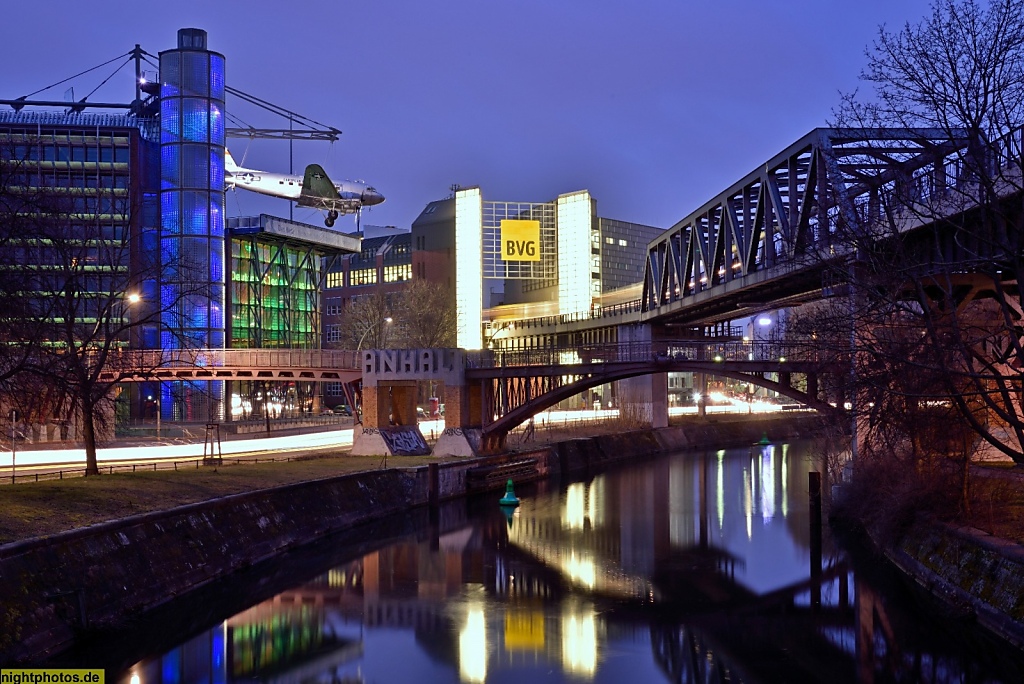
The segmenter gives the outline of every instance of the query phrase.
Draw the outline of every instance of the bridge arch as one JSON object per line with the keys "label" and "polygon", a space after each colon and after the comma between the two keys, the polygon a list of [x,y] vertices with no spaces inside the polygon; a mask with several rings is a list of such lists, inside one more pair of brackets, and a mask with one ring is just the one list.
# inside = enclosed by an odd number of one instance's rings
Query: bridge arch
{"label": "bridge arch", "polygon": [[[740,380],[777,392],[822,413],[843,414],[843,409],[817,397],[817,375],[823,370],[817,365],[772,363],[769,369],[764,362],[736,361],[718,362],[658,359],[646,362],[579,364],[564,367],[562,376],[574,379],[526,399],[500,415],[497,419],[483,426],[483,435],[489,443],[502,443],[510,431],[533,416],[588,389],[619,380],[665,372],[691,372]],[[492,398],[489,404],[494,410],[499,408],[496,397],[509,396],[508,390],[500,385],[511,378],[507,377],[492,377],[489,390]],[[811,391],[805,392],[781,380],[793,374],[803,374],[816,379],[809,383]],[[780,381],[766,378],[765,373],[779,373]],[[519,381],[529,380],[529,376],[521,375]],[[491,416],[498,411],[489,411]]]}

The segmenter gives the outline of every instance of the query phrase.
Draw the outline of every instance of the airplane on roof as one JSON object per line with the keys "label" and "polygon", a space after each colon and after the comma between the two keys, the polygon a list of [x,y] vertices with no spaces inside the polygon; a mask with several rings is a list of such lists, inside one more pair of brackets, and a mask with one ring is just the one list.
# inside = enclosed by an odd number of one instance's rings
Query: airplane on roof
{"label": "airplane on roof", "polygon": [[319,164],[308,164],[302,177],[238,167],[230,153],[226,151],[225,158],[225,189],[238,187],[266,195],[296,201],[298,207],[310,207],[326,212],[325,225],[331,228],[339,215],[355,213],[365,206],[381,204],[385,198],[374,188],[362,182],[351,181],[333,182]]}

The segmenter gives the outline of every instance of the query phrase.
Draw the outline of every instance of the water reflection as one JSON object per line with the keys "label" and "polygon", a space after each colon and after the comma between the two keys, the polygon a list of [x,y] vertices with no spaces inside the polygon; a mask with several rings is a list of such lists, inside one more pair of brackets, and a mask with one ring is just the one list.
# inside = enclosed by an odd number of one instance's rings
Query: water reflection
{"label": "water reflection", "polygon": [[[157,657],[145,659],[119,678],[132,684],[249,681],[390,682],[491,682],[525,678],[544,682],[870,681],[874,678],[914,681],[998,680],[964,654],[947,655],[948,644],[914,638],[914,651],[898,650],[907,615],[894,619],[889,604],[861,579],[854,585],[846,561],[826,540],[821,556],[811,553],[807,496],[808,473],[818,467],[806,449],[771,446],[660,459],[555,488],[518,489],[522,504],[506,516],[496,504],[497,497],[445,507],[421,533],[341,565],[228,619]],[[938,677],[919,677],[922,663],[941,664]],[[811,567],[812,558],[823,558],[824,567]]]}

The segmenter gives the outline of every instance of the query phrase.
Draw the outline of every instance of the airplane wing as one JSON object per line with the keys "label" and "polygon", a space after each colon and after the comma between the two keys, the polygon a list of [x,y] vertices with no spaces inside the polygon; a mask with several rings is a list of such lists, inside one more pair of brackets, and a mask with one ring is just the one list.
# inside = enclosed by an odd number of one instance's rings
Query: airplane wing
{"label": "airplane wing", "polygon": [[363,196],[362,192],[355,193],[346,191],[342,194],[320,165],[310,163],[305,170],[301,191],[297,204],[301,207],[309,207],[323,210],[328,212],[327,226],[331,226],[338,215],[358,212],[363,203]]}
{"label": "airplane wing", "polygon": [[299,202],[299,206],[311,206],[322,207],[331,201],[340,201],[341,199],[335,187],[321,166],[317,164],[309,164],[305,170]]}

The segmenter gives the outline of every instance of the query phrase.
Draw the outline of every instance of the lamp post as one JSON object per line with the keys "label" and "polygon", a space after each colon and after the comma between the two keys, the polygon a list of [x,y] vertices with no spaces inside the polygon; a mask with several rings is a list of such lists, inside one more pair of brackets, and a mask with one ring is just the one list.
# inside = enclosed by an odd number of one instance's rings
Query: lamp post
{"label": "lamp post", "polygon": [[159,439],[161,430],[161,415],[159,393],[155,400],[152,395],[148,396],[147,399],[155,402],[156,426],[156,438]]}
{"label": "lamp post", "polygon": [[357,352],[361,350],[361,346],[369,332],[376,328],[382,324],[389,324],[393,322],[393,317],[386,317],[381,320],[371,324],[364,332],[360,338],[356,350]]}
{"label": "lamp post", "polygon": [[17,409],[11,409],[9,414],[11,429],[11,455],[12,459],[11,468],[11,481],[12,485],[15,484],[16,478],[16,469],[15,465],[16,459],[16,443],[17,435],[16,426],[19,416]]}

